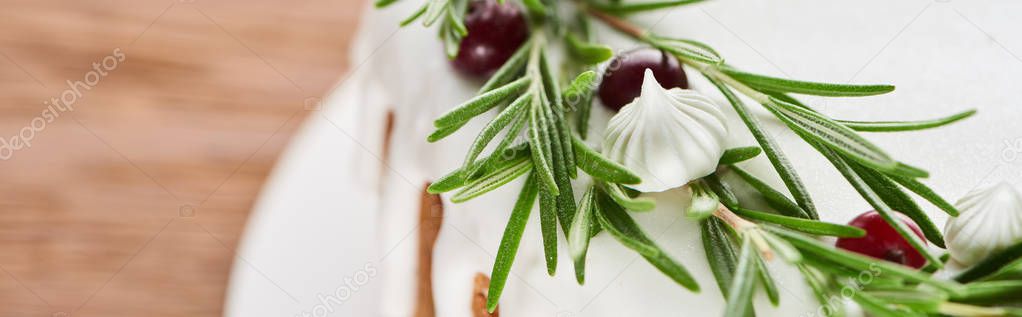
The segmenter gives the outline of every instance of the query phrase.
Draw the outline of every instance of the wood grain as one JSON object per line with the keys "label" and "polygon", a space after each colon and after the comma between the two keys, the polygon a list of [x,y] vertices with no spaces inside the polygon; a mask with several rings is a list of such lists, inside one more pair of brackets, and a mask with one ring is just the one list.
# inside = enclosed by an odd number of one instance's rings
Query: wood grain
{"label": "wood grain", "polygon": [[346,50],[364,1],[118,0],[2,0],[0,20],[0,138],[10,140],[43,115],[48,99],[62,97],[69,81],[86,80],[94,65],[119,49],[125,59],[73,102],[73,110],[65,111],[23,140],[29,140],[0,164],[0,316],[220,316],[235,247],[252,203],[283,146],[322,94],[340,78],[346,67]]}

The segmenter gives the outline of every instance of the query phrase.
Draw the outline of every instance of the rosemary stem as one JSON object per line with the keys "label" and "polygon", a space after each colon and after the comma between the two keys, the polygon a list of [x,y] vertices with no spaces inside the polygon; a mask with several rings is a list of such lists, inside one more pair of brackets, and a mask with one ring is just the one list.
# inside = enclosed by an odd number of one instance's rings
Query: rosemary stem
{"label": "rosemary stem", "polygon": [[532,80],[528,89],[528,93],[532,94],[536,98],[544,98],[541,70],[540,69],[540,55],[543,54],[543,47],[546,41],[544,32],[534,32],[533,38],[531,41],[532,45],[529,52],[529,56],[526,68],[526,76],[533,79]]}
{"label": "rosemary stem", "polygon": [[[542,47],[545,41],[545,36],[543,32],[534,32],[533,38],[530,42],[532,43],[529,54],[529,58],[527,66],[527,70],[528,76],[535,79],[540,77],[540,66],[539,68],[540,55],[542,52]],[[536,85],[536,80],[534,80],[532,85]]]}
{"label": "rosemary stem", "polygon": [[726,207],[722,204],[719,204],[717,209],[714,211],[713,215],[718,218],[722,220],[730,226],[735,229],[736,232],[741,232],[747,229],[752,228],[757,226],[756,224],[749,221],[739,216]]}
{"label": "rosemary stem", "polygon": [[744,239],[750,239],[765,260],[769,261],[773,259],[774,254],[773,250],[763,237],[758,225],[743,218],[732,211],[722,204],[719,204],[713,215],[722,220],[735,230]]}
{"label": "rosemary stem", "polygon": [[607,13],[595,8],[586,6],[585,11],[589,14],[604,23],[621,32],[637,39],[641,39],[646,36],[646,32],[637,26],[623,19],[618,18],[618,17]]}
{"label": "rosemary stem", "polygon": [[[744,84],[719,70],[717,66],[691,60],[680,56],[675,56],[682,62],[696,69],[701,73],[719,80],[730,86],[761,104],[772,102],[770,97]],[[650,44],[647,31],[628,21],[602,11],[596,8],[587,6],[585,10],[588,14],[619,32],[632,37],[637,40]]]}

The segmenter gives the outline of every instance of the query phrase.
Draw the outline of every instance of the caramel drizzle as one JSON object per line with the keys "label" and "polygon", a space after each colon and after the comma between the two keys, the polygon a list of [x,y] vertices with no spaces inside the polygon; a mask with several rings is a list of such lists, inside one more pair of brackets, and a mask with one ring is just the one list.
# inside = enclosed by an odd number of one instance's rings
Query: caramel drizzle
{"label": "caramel drizzle", "polygon": [[435,317],[435,309],[432,281],[432,267],[434,246],[440,230],[443,218],[443,205],[439,195],[430,194],[425,191],[429,184],[427,183],[423,189],[420,200],[418,262],[418,289],[417,302],[414,317]]}
{"label": "caramel drizzle", "polygon": [[490,282],[490,278],[486,275],[482,273],[476,273],[474,280],[474,289],[472,299],[472,312],[474,317],[499,317],[499,306],[493,313],[489,313],[486,306],[488,294],[488,290]]}
{"label": "caramel drizzle", "polygon": [[[442,223],[444,215],[443,203],[439,195],[431,194],[426,191],[431,183],[426,183],[421,191],[419,217],[419,232],[417,282],[417,293],[414,317],[436,317],[433,289],[432,268],[434,248]],[[482,273],[476,273],[473,282],[474,286],[471,301],[471,310],[474,317],[499,317],[499,308],[492,313],[488,312],[486,308],[487,297],[490,280],[488,276]],[[384,163],[385,169],[389,157],[395,118],[393,111],[388,111],[385,119],[381,159]]]}
{"label": "caramel drizzle", "polygon": [[386,184],[385,180],[388,173],[388,169],[390,169],[390,158],[391,146],[393,135],[395,116],[393,110],[388,110],[384,119],[384,124],[383,135],[379,158],[380,162],[379,175],[378,191],[383,194]]}

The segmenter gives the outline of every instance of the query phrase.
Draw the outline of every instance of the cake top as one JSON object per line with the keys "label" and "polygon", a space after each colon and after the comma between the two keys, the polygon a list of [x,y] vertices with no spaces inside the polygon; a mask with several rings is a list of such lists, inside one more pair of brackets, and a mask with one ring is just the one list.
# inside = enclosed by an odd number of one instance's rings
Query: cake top
{"label": "cake top", "polygon": [[[822,302],[851,286],[858,272],[875,269],[896,280],[881,289],[868,289],[850,298],[875,315],[898,315],[904,312],[956,315],[973,309],[1000,314],[1012,313],[1008,308],[990,308],[958,300],[970,285],[964,283],[993,275],[1022,254],[1019,236],[951,281],[931,275],[947,263],[929,246],[946,247],[941,231],[909,193],[913,193],[953,217],[960,214],[955,205],[918,180],[930,176],[927,170],[900,161],[859,132],[900,132],[936,128],[973,116],[973,110],[926,121],[849,121],[830,118],[792,95],[831,97],[867,97],[893,92],[893,85],[823,83],[774,77],[746,71],[725,62],[722,54],[703,42],[648,31],[630,21],[633,14],[670,8],[700,1],[619,2],[575,1],[554,5],[540,1],[509,2],[451,0],[426,2],[405,21],[436,27],[455,68],[465,76],[483,80],[478,93],[434,120],[434,133],[423,137],[434,143],[463,130],[475,118],[496,108],[497,115],[479,129],[460,166],[428,187],[431,193],[453,192],[449,199],[456,203],[472,200],[522,177],[526,179],[511,212],[494,264],[486,300],[488,310],[495,309],[505,286],[532,206],[538,200],[545,263],[552,276],[558,262],[558,226],[567,240],[577,282],[584,283],[588,242],[597,234],[605,233],[641,256],[681,287],[698,292],[701,287],[682,263],[666,254],[633,219],[631,213],[650,209],[656,204],[646,193],[681,188],[693,198],[683,213],[702,228],[707,259],[727,302],[726,316],[745,316],[758,284],[775,304],[780,296],[763,263],[779,259],[799,268]],[[831,164],[874,210],[847,225],[821,221],[816,202],[801,177],[814,172],[794,169],[780,143],[765,130],[748,100],[758,104]],[[599,23],[632,39],[637,47],[647,47],[657,54],[615,53],[592,35],[590,23]],[[734,111],[757,144],[726,149],[724,142],[729,131],[720,112],[726,107]],[[763,155],[785,186],[777,189],[736,164]],[[704,76],[727,102],[718,104],[700,92],[678,88],[688,84],[683,68]],[[603,136],[588,135],[593,105],[603,105],[616,112]],[[753,206],[720,175],[734,172],[767,206]],[[836,248],[816,238],[823,235],[840,238]],[[928,305],[913,305],[901,300],[907,297],[924,298]],[[588,185],[578,194],[572,184],[581,180]],[[564,50],[553,50],[564,37]],[[598,147],[591,139],[604,140]],[[641,73],[641,81],[629,78]]]}

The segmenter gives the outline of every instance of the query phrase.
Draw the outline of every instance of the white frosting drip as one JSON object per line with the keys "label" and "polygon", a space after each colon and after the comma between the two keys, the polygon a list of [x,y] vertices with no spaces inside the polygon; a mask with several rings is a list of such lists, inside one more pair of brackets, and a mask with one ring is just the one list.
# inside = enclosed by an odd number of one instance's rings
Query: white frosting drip
{"label": "white frosting drip", "polygon": [[710,99],[695,91],[680,88],[664,89],[656,80],[651,70],[646,69],[640,96],[624,107],[610,120],[604,140],[604,153],[609,158],[621,163],[642,177],[642,183],[630,187],[643,192],[659,192],[682,186],[694,179],[705,176],[713,172],[723,151],[728,132],[725,115]]}
{"label": "white frosting drip", "polygon": [[949,219],[945,228],[945,235],[950,254],[953,259],[964,266],[971,266],[1004,249],[1013,244],[1022,240],[1022,193],[1018,188],[1006,183],[1001,183],[997,185],[975,190],[969,193],[957,202],[956,206],[961,212],[959,217]]}

